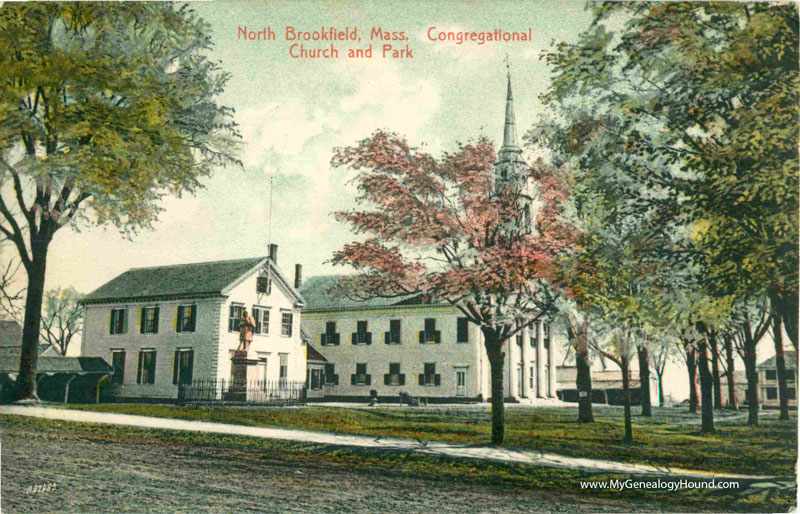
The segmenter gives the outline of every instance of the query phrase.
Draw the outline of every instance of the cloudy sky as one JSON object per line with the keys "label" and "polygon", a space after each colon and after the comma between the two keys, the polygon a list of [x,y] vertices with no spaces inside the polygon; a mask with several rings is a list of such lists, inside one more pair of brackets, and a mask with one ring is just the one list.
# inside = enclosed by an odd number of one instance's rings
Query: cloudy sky
{"label": "cloudy sky", "polygon": [[[210,23],[215,49],[212,56],[231,76],[221,103],[233,107],[245,142],[241,156],[245,168],[220,169],[197,195],[163,201],[163,213],[152,231],[145,231],[126,241],[115,229],[84,227],[78,232],[64,230],[55,237],[49,260],[47,287],[70,286],[87,293],[128,268],[264,255],[269,236],[269,176],[274,176],[272,240],[279,245],[279,265],[289,272],[295,263],[303,263],[306,277],[339,271],[324,262],[351,237],[346,228],[333,220],[329,213],[352,206],[354,195],[346,170],[330,168],[333,147],[353,144],[380,128],[395,131],[435,153],[454,148],[456,143],[486,136],[498,144],[501,140],[505,99],[505,54],[510,59],[520,133],[532,123],[541,108],[537,98],[546,88],[548,71],[538,57],[552,40],[571,39],[590,19],[578,2],[498,2],[486,3],[444,2],[349,2],[346,8],[334,3],[215,2],[194,4],[194,8]],[[290,58],[285,26],[311,31],[326,27],[358,27],[362,43],[337,43],[340,59],[318,60]],[[413,59],[383,59],[380,54],[380,43],[373,42],[373,59],[347,59],[346,48],[368,45],[371,27],[406,32]],[[425,34],[432,25],[441,30],[492,31],[532,31],[532,41],[488,44],[430,42]],[[247,41],[237,39],[239,26],[255,31],[270,26],[277,35],[277,41]],[[306,42],[306,48],[326,47],[324,43]]]}

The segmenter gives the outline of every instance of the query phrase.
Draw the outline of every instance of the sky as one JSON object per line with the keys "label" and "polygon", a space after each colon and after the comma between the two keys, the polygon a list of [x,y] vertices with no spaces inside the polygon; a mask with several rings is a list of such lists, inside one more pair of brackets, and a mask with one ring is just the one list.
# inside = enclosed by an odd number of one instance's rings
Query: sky
{"label": "sky", "polygon": [[[543,112],[539,97],[548,86],[549,70],[540,57],[554,41],[572,41],[590,23],[590,14],[577,1],[456,2],[452,1],[244,2],[212,1],[191,5],[209,23],[214,49],[209,55],[231,76],[219,103],[233,108],[244,140],[240,156],[244,166],[220,169],[203,181],[205,187],[194,195],[165,198],[159,205],[164,209],[154,227],[126,240],[114,227],[83,226],[60,230],[52,243],[48,259],[46,288],[71,286],[86,294],[129,268],[263,256],[270,241],[278,245],[278,265],[290,276],[296,262],[304,266],[304,277],[347,271],[327,264],[334,251],[353,238],[347,227],[333,220],[331,212],[354,207],[355,193],[347,170],[330,168],[334,148],[354,144],[381,128],[406,136],[411,143],[435,154],[454,149],[458,143],[486,137],[498,146],[502,142],[506,88],[506,55],[512,76],[518,133],[521,137]],[[297,41],[285,41],[286,26],[299,31],[357,28],[361,42],[336,42],[339,59],[292,59],[289,48]],[[367,48],[373,26],[388,32],[404,31],[409,41],[391,43],[399,50],[409,45],[413,58],[382,58],[382,42],[372,41],[372,59],[347,59],[348,48]],[[531,41],[486,43],[429,41],[429,28],[435,32],[488,31],[531,32]],[[257,32],[269,26],[276,35],[276,41],[239,39],[239,28]],[[686,395],[680,367],[674,363],[668,376],[678,396]],[[301,41],[306,49],[327,48],[327,42]],[[272,181],[272,223],[270,231],[270,177]],[[536,157],[528,152],[528,163]]]}

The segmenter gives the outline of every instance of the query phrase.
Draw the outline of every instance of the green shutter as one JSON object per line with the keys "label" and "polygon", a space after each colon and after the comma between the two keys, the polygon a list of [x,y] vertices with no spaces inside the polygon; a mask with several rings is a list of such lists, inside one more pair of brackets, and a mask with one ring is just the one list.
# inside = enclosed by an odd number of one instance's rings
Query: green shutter
{"label": "green shutter", "polygon": [[114,325],[114,309],[111,309],[109,315],[109,334],[113,334],[114,333],[113,329]]}
{"label": "green shutter", "polygon": [[184,306],[180,305],[178,306],[177,307],[177,315],[175,327],[177,332],[182,332],[183,319],[185,314],[185,311]]}
{"label": "green shutter", "polygon": [[142,382],[143,364],[144,352],[139,351],[139,354],[137,370],[137,384],[141,384]]}
{"label": "green shutter", "polygon": [[192,304],[190,311],[190,319],[189,323],[190,327],[189,329],[191,332],[195,332],[197,313],[198,308],[197,304]]}
{"label": "green shutter", "polygon": [[173,384],[178,384],[179,366],[179,364],[180,352],[176,350],[174,353],[173,377]]}
{"label": "green shutter", "polygon": [[128,326],[129,310],[127,307],[124,309],[123,316],[123,333],[127,333],[128,331]]}
{"label": "green shutter", "polygon": [[154,332],[152,333],[158,333],[159,317],[159,307],[155,307],[154,314]]}
{"label": "green shutter", "polygon": [[140,333],[145,333],[145,308],[143,307],[141,308],[140,309]]}

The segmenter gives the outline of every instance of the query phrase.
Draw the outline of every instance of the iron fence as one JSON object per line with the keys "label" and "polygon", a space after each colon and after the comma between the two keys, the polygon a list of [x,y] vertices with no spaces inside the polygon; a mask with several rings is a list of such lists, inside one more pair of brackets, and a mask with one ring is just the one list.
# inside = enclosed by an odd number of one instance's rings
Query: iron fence
{"label": "iron fence", "polygon": [[233,381],[222,379],[198,379],[188,383],[178,385],[178,404],[214,404],[237,405],[288,405],[305,403],[307,398],[306,382],[280,380],[276,381],[255,380],[247,381]]}

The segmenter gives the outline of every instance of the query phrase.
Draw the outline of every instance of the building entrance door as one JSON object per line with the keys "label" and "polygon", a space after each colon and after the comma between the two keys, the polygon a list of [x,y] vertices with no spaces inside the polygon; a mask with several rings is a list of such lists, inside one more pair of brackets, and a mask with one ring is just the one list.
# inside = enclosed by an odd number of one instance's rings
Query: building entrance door
{"label": "building entrance door", "polygon": [[456,394],[457,397],[466,397],[467,393],[466,383],[467,381],[467,370],[457,370],[456,373],[456,387],[457,385]]}

